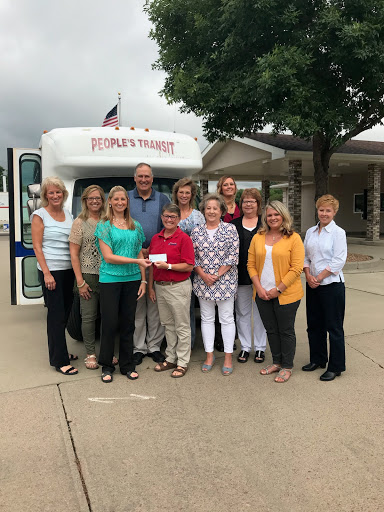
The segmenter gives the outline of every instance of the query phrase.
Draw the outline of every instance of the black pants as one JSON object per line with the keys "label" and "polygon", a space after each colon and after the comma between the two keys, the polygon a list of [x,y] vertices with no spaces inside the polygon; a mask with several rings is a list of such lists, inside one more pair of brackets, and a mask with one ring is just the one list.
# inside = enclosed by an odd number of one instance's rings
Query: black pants
{"label": "black pants", "polygon": [[273,359],[274,364],[280,365],[284,368],[293,368],[293,363],[296,347],[296,337],[294,327],[297,310],[300,304],[300,300],[290,304],[280,305],[277,297],[268,301],[261,299],[256,295],[256,301],[262,321],[266,330],[269,344]]}
{"label": "black pants", "polygon": [[55,280],[56,286],[55,290],[48,290],[45,285],[43,272],[38,271],[40,281],[42,286],[45,305],[47,306],[47,330],[49,354],[50,365],[56,367],[62,367],[70,364],[65,334],[65,330],[68,318],[71,310],[73,299],[74,274],[72,269],[67,270],[53,271],[51,273]]}
{"label": "black pants", "polygon": [[121,373],[125,375],[130,371],[134,371],[135,367],[133,356],[133,336],[135,328],[135,315],[140,281],[133,281],[129,282],[107,283],[100,283],[101,334],[99,362],[102,366],[102,370],[113,372],[114,368],[112,362],[114,351],[115,338],[118,332],[120,333],[119,354],[119,364]]}
{"label": "black pants", "polygon": [[[306,290],[307,329],[310,351],[310,362],[317,364],[326,364],[328,361],[328,371],[337,372],[345,371],[345,343],[343,325],[345,309],[345,285],[341,282],[337,282],[311,289],[307,283]],[[327,341],[327,333],[329,333],[329,343],[330,347],[328,360]]]}

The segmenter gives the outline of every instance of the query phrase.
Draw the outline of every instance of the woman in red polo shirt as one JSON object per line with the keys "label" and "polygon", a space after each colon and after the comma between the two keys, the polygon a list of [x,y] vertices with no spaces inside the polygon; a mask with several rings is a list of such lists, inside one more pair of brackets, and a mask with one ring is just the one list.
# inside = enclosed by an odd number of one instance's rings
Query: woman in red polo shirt
{"label": "woman in red polo shirt", "polygon": [[187,371],[190,358],[191,346],[190,305],[192,286],[189,278],[194,265],[194,251],[192,242],[189,236],[178,227],[180,219],[180,208],[174,204],[168,204],[163,207],[162,214],[162,221],[165,226],[163,230],[152,238],[149,249],[149,257],[154,263],[149,272],[148,294],[153,302],[157,301],[161,324],[165,327],[165,333],[167,341],[167,346],[165,352],[166,360],[156,365],[154,369],[157,373],[173,369],[171,376],[175,378],[183,377]]}

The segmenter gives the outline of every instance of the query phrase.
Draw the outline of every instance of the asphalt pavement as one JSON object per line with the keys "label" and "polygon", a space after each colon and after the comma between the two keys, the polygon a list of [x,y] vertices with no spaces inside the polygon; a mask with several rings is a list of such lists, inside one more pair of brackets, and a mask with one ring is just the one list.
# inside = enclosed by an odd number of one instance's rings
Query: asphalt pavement
{"label": "asphalt pavement", "polygon": [[[297,345],[294,374],[286,384],[275,384],[272,376],[261,376],[252,356],[246,364],[234,363],[234,373],[228,377],[221,376],[223,355],[219,353],[213,371],[204,375],[200,369],[205,355],[200,337],[193,352],[189,371],[183,379],[171,379],[168,372],[158,374],[153,371],[154,363],[147,357],[138,368],[141,377],[133,383],[116,372],[114,382],[107,386],[100,381],[100,370],[86,370],[82,361],[85,356],[84,345],[68,338],[68,350],[79,355],[78,376],[66,377],[56,372],[48,365],[45,314],[43,306],[10,306],[8,256],[8,238],[0,237],[0,349],[0,509],[5,512],[52,511],[100,512],[219,511],[307,512],[332,510],[353,512],[382,510],[384,501],[384,411],[383,407],[384,349],[384,246],[350,246],[348,250],[372,255],[378,261],[376,266],[350,270],[346,276],[347,304],[345,324],[347,371],[333,382],[319,382],[320,370],[307,374],[300,370],[308,361],[304,300],[299,309],[296,323]],[[272,359],[268,350],[266,363]]]}

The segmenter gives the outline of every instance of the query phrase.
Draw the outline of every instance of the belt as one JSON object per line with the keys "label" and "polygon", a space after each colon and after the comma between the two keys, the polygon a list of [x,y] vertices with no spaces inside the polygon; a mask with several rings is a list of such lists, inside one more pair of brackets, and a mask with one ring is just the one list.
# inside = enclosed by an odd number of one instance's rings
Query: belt
{"label": "belt", "polygon": [[176,285],[183,282],[187,281],[190,278],[188,278],[182,281],[176,281],[178,282],[170,281],[154,281],[155,283],[156,284],[161,286]]}

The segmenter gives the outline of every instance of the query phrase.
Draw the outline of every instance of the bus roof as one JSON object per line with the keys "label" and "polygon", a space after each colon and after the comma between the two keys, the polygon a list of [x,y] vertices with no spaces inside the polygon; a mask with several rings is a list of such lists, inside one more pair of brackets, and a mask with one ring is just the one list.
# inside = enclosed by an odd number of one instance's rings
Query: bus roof
{"label": "bus roof", "polygon": [[57,175],[64,179],[74,179],[82,177],[91,177],[113,175],[132,175],[137,164],[141,162],[147,163],[152,166],[154,175],[173,178],[178,178],[191,175],[201,170],[202,166],[201,152],[195,139],[190,136],[176,133],[138,129],[105,127],[79,128],[62,128],[54,129],[42,135],[40,143],[42,154],[42,162],[43,176]]}

